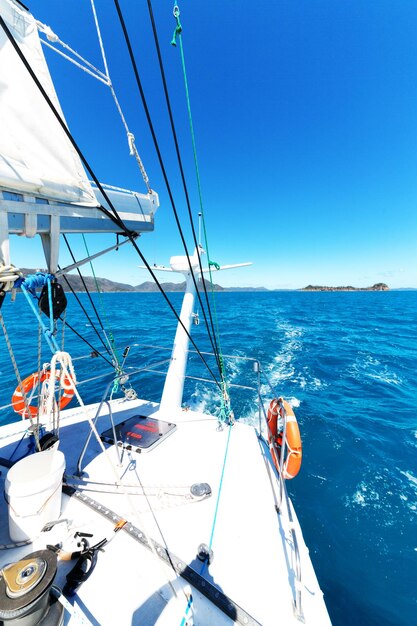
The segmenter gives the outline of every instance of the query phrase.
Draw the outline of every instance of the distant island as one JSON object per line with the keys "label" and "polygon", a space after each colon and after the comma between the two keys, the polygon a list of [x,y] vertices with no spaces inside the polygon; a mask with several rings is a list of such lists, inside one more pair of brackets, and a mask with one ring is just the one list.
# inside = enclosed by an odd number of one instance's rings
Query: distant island
{"label": "distant island", "polygon": [[301,291],[388,291],[389,287],[384,283],[377,283],[372,286],[363,288],[359,288],[351,286],[339,286],[335,287],[323,286],[317,286],[309,285],[301,289]]}
{"label": "distant island", "polygon": [[[105,278],[99,278],[95,279],[90,276],[82,276],[82,278],[77,274],[67,274],[59,279],[59,280],[65,291],[84,292],[87,290],[91,292],[97,292],[97,287],[102,292],[126,292],[149,293],[159,292],[159,288],[154,281],[147,281],[137,285],[132,285],[125,283],[116,282]],[[388,291],[389,287],[384,283],[378,283],[366,288],[358,288],[351,286],[342,286],[334,287],[313,285],[309,285],[300,289],[268,289],[264,287],[223,287],[215,282],[213,285],[215,292],[263,292],[286,291]],[[179,283],[169,282],[160,283],[162,288],[166,292],[185,292],[186,283],[184,281]],[[40,270],[24,268],[21,268],[23,275],[35,274],[38,271],[47,271],[44,269]],[[207,290],[211,290],[211,281],[205,280]]]}

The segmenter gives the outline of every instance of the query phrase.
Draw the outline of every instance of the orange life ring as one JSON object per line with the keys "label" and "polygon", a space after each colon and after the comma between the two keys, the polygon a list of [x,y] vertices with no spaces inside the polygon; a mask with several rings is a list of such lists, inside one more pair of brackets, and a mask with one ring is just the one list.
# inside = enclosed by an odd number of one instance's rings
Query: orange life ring
{"label": "orange life ring", "polygon": [[302,446],[299,428],[296,418],[291,405],[282,398],[272,400],[269,406],[267,416],[269,432],[268,438],[270,443],[276,444],[271,449],[274,464],[278,471],[280,466],[280,454],[282,446],[283,436],[283,431],[278,426],[278,415],[283,419],[285,410],[286,420],[286,441],[288,448],[288,452],[282,467],[283,475],[284,479],[292,479],[298,474],[301,467],[302,457]]}
{"label": "orange life ring", "polygon": [[[36,406],[29,405],[27,410],[24,399],[23,393],[20,385],[18,385],[13,394],[12,399],[13,410],[28,419],[29,416],[36,417],[39,408]],[[42,383],[50,378],[50,371],[41,372],[39,382],[38,381],[39,376],[38,371],[32,374],[22,381],[22,385],[25,395],[28,396],[33,388]],[[66,407],[72,399],[74,394],[74,390],[71,377],[65,376],[62,384],[63,392],[59,402],[59,408],[62,409]],[[59,378],[59,372],[57,372],[55,377]]]}

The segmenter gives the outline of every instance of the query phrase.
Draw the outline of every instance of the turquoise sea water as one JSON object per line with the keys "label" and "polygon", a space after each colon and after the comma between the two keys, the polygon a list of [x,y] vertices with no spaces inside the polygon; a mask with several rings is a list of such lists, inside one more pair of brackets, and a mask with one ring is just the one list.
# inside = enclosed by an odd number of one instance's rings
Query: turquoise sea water
{"label": "turquoise sea water", "polygon": [[[417,292],[411,291],[387,292],[319,293],[289,292],[265,293],[220,293],[217,298],[222,351],[227,354],[254,356],[262,362],[277,391],[293,403],[300,424],[303,441],[303,465],[299,476],[288,485],[333,623],[337,625],[409,626],[417,623],[417,368]],[[122,293],[102,295],[111,328],[119,348],[136,342],[170,347],[176,323],[159,294]],[[2,309],[22,377],[37,369],[37,325],[23,297],[19,295],[15,304],[7,301]],[[201,408],[214,409],[218,404],[214,385],[209,388],[198,382],[185,385],[185,402]],[[101,343],[71,295],[66,319],[98,349]],[[256,422],[255,393],[233,389],[231,394],[236,416]],[[7,404],[16,383],[4,340],[0,337],[0,371],[5,391],[1,404]],[[160,398],[162,378],[154,373],[132,381],[139,395],[156,401]],[[133,346],[128,361],[129,365],[140,367],[167,358],[170,353]],[[227,368],[232,383],[247,385],[255,381],[251,366],[234,360]],[[103,360],[87,358],[76,362],[78,377],[82,380],[109,370]],[[75,356],[87,355],[91,350],[66,329],[64,346]],[[199,349],[210,350],[202,323],[192,330]],[[81,388],[86,401],[99,400],[99,386],[93,381]],[[206,376],[197,356],[191,356],[190,374]],[[178,310],[181,304],[181,294],[172,294],[171,299]],[[11,421],[13,414],[2,411],[2,421]],[[44,345],[42,361],[48,360],[48,351]],[[89,306],[85,294],[81,294],[82,302]]]}

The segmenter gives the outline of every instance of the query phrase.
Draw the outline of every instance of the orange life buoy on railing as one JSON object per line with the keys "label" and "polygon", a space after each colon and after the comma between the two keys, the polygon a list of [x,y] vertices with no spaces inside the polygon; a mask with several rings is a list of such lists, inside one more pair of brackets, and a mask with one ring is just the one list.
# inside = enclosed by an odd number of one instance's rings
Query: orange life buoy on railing
{"label": "orange life buoy on railing", "polygon": [[[29,404],[27,411],[21,387],[18,385],[13,394],[12,399],[13,410],[28,419],[29,416],[36,417],[38,411],[38,407]],[[22,381],[23,391],[30,402],[30,393],[37,385],[42,383],[50,378],[50,371],[48,370],[40,373],[40,378],[38,383],[39,374],[36,372],[32,374]],[[74,394],[74,389],[72,385],[72,380],[69,376],[65,376],[62,385],[63,393],[59,402],[59,408],[62,409],[66,407],[72,399]],[[57,372],[55,377],[59,378],[59,372]]]}
{"label": "orange life buoy on railing", "polygon": [[282,466],[283,476],[286,479],[294,478],[298,473],[300,469],[302,460],[302,446],[300,433],[297,421],[291,405],[282,398],[272,400],[269,406],[267,416],[269,432],[268,436],[269,442],[275,444],[271,448],[272,455],[275,466],[279,472],[280,464],[280,455],[282,447],[283,435],[283,431],[280,426],[278,416],[280,417],[283,425],[285,415],[286,417],[286,431],[287,455]]}

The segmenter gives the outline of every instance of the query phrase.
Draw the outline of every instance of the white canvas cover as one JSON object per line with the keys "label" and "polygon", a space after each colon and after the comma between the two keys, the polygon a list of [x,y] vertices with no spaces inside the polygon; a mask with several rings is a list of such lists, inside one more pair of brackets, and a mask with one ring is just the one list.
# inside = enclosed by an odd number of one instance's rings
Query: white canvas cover
{"label": "white canvas cover", "polygon": [[[39,90],[12,45],[2,27],[0,28],[0,186],[19,192],[33,192],[62,201],[82,203],[97,206],[97,202],[79,158]],[[64,119],[42,50],[35,21],[31,14],[12,0],[0,0],[0,8],[1,14],[18,45],[61,116]]]}

